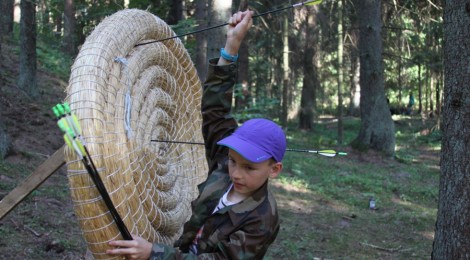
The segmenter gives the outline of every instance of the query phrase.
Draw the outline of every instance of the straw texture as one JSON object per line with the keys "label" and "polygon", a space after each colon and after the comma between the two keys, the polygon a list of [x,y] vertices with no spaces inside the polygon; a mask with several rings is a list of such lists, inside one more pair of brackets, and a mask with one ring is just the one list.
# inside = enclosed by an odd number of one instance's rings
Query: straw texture
{"label": "straw texture", "polygon": [[[102,21],[85,41],[72,67],[66,99],[79,119],[87,147],[114,204],[130,232],[152,241],[170,244],[181,234],[183,224],[191,214],[190,203],[197,195],[197,185],[206,178],[207,170],[204,150],[202,146],[193,145],[149,142],[153,139],[198,142],[202,142],[200,108],[201,84],[186,49],[178,38],[171,40],[134,47],[138,44],[176,35],[166,23],[152,14],[141,10],[127,9],[116,13]],[[66,149],[67,173],[76,215],[89,249],[96,259],[111,259],[105,253],[109,241],[122,238],[108,210],[79,159],[70,149]]]}

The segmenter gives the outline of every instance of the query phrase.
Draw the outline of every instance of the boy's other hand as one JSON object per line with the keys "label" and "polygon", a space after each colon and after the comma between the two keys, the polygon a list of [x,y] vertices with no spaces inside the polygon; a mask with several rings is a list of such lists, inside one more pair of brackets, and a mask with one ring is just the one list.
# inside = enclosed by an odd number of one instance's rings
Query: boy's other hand
{"label": "boy's other hand", "polygon": [[142,238],[132,234],[133,240],[121,240],[109,241],[109,245],[117,248],[112,249],[108,249],[105,254],[114,255],[120,255],[124,256],[128,259],[134,259],[132,260],[143,259],[149,259],[151,252],[153,244]]}

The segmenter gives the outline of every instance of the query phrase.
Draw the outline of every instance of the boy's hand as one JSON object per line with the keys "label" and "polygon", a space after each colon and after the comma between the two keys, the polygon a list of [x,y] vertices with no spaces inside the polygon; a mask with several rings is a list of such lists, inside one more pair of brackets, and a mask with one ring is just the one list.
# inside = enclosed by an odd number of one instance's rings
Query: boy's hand
{"label": "boy's hand", "polygon": [[[251,26],[253,21],[252,19],[253,11],[238,12],[232,15],[228,22],[227,40],[224,48],[227,53],[231,55],[236,55],[245,36],[248,30]],[[219,59],[219,65],[229,64],[229,62],[223,59]]]}
{"label": "boy's hand", "polygon": [[124,256],[128,259],[135,259],[133,260],[142,259],[149,259],[151,252],[153,244],[142,238],[132,234],[133,240],[120,240],[110,241],[109,244],[111,246],[118,247],[114,249],[108,249],[105,254],[114,255],[120,255]]}

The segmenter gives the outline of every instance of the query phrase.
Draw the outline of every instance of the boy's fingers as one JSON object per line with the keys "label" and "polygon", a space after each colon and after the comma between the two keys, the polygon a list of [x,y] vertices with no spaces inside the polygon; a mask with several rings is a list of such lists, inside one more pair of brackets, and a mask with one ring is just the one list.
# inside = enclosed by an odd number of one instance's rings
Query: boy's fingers
{"label": "boy's fingers", "polygon": [[108,249],[106,252],[106,254],[113,255],[123,255],[128,254],[128,249],[122,248],[118,248],[116,249]]}
{"label": "boy's fingers", "polygon": [[130,247],[135,246],[135,240],[113,240],[115,241],[110,241],[109,244],[110,246],[125,247]]}
{"label": "boy's fingers", "polygon": [[244,18],[245,14],[244,12],[238,12],[237,15],[237,22],[239,22]]}

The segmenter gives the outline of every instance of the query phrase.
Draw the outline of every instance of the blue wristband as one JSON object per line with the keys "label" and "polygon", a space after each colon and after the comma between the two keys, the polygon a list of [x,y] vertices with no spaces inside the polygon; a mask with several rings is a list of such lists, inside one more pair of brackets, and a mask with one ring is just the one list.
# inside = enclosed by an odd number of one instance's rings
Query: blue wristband
{"label": "blue wristband", "polygon": [[221,48],[220,53],[221,57],[228,61],[235,62],[237,61],[238,57],[238,53],[234,56],[227,53],[224,48]]}

